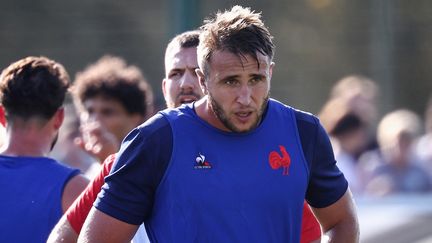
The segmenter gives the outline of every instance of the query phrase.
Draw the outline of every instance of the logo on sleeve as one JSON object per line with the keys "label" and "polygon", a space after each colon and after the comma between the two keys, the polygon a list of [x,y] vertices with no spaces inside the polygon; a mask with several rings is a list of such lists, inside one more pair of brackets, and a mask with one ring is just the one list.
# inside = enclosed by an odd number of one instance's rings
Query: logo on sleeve
{"label": "logo on sleeve", "polygon": [[269,155],[269,163],[271,167],[273,170],[277,170],[281,168],[283,169],[282,175],[289,175],[289,169],[291,162],[290,156],[289,155],[284,146],[280,145],[279,144],[279,148],[282,154],[282,156],[276,151],[272,151]]}
{"label": "logo on sleeve", "polygon": [[194,166],[194,169],[211,169],[212,167],[212,166],[209,162],[205,160],[206,158],[203,154],[199,153],[199,154],[196,158],[196,159],[195,163],[196,162]]}

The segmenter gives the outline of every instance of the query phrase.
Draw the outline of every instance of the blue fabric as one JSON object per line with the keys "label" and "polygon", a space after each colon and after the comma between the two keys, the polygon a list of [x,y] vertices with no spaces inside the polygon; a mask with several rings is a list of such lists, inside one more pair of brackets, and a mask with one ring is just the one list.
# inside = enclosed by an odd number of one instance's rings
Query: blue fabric
{"label": "blue fabric", "polygon": [[4,243],[39,242],[46,242],[50,232],[62,215],[62,202],[61,200],[64,187],[69,179],[79,173],[80,171],[63,166],[54,160],[48,158],[20,157],[0,156],[0,192],[2,196],[0,203],[0,242]]}
{"label": "blue fabric", "polygon": [[[339,199],[347,189],[347,182],[335,165],[331,147],[328,143],[328,137],[320,125],[318,119],[310,114],[295,110],[271,99],[264,118],[257,129],[246,134],[238,134],[223,132],[212,127],[197,117],[191,105],[182,107],[178,110],[165,110],[131,133],[123,144],[118,159],[95,204],[98,209],[120,220],[133,224],[145,223],[151,240],[158,242],[269,242],[297,242],[299,238],[301,213],[304,198],[314,205],[327,206]],[[291,163],[287,171],[282,166],[273,169],[269,162],[269,157],[283,157],[282,145],[291,158]],[[330,193],[327,197],[311,193],[320,190]]]}

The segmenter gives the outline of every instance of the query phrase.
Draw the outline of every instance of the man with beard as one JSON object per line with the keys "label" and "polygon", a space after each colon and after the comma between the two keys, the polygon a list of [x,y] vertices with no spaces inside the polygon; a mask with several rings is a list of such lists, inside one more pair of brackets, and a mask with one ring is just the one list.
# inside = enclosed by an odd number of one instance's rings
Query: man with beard
{"label": "man with beard", "polygon": [[346,180],[336,165],[328,137],[317,118],[308,113],[302,112],[269,98],[270,80],[272,75],[274,47],[270,33],[261,20],[261,15],[243,7],[235,6],[231,10],[220,13],[203,25],[197,50],[200,70],[196,70],[201,88],[206,96],[198,101],[176,109],[169,109],[161,112],[130,133],[123,143],[114,166],[84,224],[78,242],[125,242],[131,239],[140,224],[145,222],[151,242],[300,242],[300,237],[303,205],[305,198],[312,207],[326,235],[333,242],[358,242],[358,222],[352,197]]}
{"label": "man with beard", "polygon": [[6,138],[0,152],[0,192],[2,196],[0,203],[0,223],[1,227],[0,242],[45,242],[50,232],[62,215],[88,183],[87,179],[78,173],[79,171],[62,165],[47,156],[54,145],[64,118],[63,102],[69,86],[69,77],[62,65],[45,57],[27,57],[12,64],[3,71],[0,78],[0,99],[6,115]]}

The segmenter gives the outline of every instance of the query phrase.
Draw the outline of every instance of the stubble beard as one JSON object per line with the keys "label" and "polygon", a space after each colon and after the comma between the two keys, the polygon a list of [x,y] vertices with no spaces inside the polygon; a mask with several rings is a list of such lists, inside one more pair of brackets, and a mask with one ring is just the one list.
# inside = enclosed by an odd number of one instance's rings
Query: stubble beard
{"label": "stubble beard", "polygon": [[242,133],[246,133],[256,128],[260,123],[262,119],[264,113],[267,107],[269,98],[269,93],[263,100],[263,102],[261,106],[258,110],[256,118],[254,122],[249,128],[245,130],[241,130],[236,127],[229,119],[226,114],[221,105],[214,99],[213,98],[211,94],[207,94],[210,101],[210,105],[211,109],[216,117],[221,121],[223,125],[231,131],[233,132]]}
{"label": "stubble beard", "polygon": [[52,142],[51,141],[50,152],[51,152],[56,144],[58,140],[59,134],[59,132],[57,132]]}

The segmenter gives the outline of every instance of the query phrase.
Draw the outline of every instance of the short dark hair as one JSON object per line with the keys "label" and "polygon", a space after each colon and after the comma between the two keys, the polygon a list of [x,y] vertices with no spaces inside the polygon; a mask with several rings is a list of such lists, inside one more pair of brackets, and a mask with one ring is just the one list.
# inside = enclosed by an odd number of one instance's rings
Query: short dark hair
{"label": "short dark hair", "polygon": [[31,56],[22,59],[12,64],[2,71],[0,82],[0,95],[1,103],[4,107],[6,112],[6,116],[8,120],[18,117],[25,120],[35,117],[45,119],[50,119],[63,104],[70,82],[69,77],[65,69],[61,64],[46,57],[37,57]]}
{"label": "short dark hair", "polygon": [[199,36],[201,32],[200,30],[190,30],[177,35],[171,40],[167,47],[167,49],[171,46],[173,45],[177,45],[183,48],[197,47],[199,43]]}
{"label": "short dark hair", "polygon": [[169,42],[165,51],[165,61],[167,58],[167,56],[173,48],[177,47],[184,48],[193,48],[198,46],[199,42],[199,36],[201,32],[200,30],[190,30],[177,35]]}
{"label": "short dark hair", "polygon": [[213,19],[206,19],[204,24],[201,28],[202,32],[200,36],[200,41],[198,47],[198,63],[203,71],[207,76],[207,66],[213,52],[218,50],[223,51],[228,51],[239,56],[251,55],[258,63],[257,52],[258,52],[268,57],[270,61],[273,59],[275,46],[272,41],[273,38],[261,19],[261,14],[250,10],[250,8],[246,8],[239,6],[234,6],[231,10],[223,12],[218,12]]}
{"label": "short dark hair", "polygon": [[153,94],[151,88],[138,67],[132,65],[128,66],[122,58],[106,55],[93,64],[88,66],[84,71],[77,73],[72,90],[74,99],[79,108],[83,110],[83,103],[88,99],[98,96],[102,96],[109,99],[118,100],[128,113],[133,114],[140,114],[146,117],[152,111],[153,101]]}

